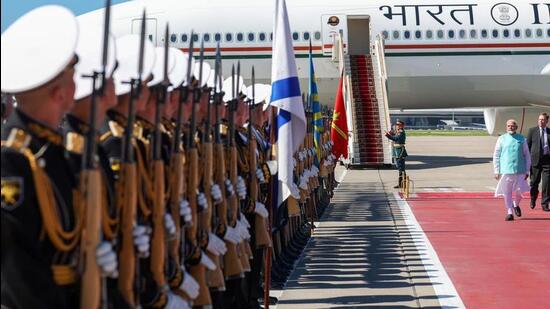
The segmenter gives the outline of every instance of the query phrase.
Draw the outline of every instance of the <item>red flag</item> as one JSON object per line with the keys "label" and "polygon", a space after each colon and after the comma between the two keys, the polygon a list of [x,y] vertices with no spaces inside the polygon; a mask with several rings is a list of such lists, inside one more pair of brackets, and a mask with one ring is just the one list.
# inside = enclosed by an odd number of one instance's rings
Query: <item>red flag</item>
{"label": "red flag", "polygon": [[335,156],[339,159],[341,155],[345,158],[349,157],[348,156],[348,133],[346,113],[344,102],[343,91],[343,75],[341,75],[335,101],[334,107],[334,111],[331,128],[331,139],[334,144],[332,151]]}

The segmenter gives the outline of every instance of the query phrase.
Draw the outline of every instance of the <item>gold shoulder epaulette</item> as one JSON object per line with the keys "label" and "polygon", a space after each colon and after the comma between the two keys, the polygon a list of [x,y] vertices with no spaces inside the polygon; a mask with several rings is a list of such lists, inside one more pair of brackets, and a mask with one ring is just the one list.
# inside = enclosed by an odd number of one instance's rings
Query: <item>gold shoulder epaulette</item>
{"label": "gold shoulder epaulette", "polygon": [[65,147],[68,151],[74,153],[78,154],[82,154],[83,153],[84,145],[84,137],[81,135],[75,132],[68,132],[66,136]]}
{"label": "gold shoulder epaulette", "polygon": [[112,120],[108,122],[109,129],[113,136],[118,137],[122,137],[124,132],[124,128],[117,122]]}
{"label": "gold shoulder epaulette", "polygon": [[6,142],[2,141],[2,146],[4,146],[20,151],[20,150],[28,148],[29,145],[31,140],[31,135],[27,134],[24,130],[16,128],[13,128],[10,133]]}

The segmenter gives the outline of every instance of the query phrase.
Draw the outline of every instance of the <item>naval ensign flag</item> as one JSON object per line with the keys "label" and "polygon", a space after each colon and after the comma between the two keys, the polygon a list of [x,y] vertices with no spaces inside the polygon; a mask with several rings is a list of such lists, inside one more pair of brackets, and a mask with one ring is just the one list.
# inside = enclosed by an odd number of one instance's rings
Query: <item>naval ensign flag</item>
{"label": "naval ensign flag", "polygon": [[286,4],[284,0],[276,0],[273,36],[272,67],[272,90],[270,104],[279,108],[276,121],[277,137],[277,151],[279,192],[278,205],[279,205],[288,198],[293,181],[293,156],[304,139],[306,131],[306,123],[294,54],[288,16],[286,8]]}

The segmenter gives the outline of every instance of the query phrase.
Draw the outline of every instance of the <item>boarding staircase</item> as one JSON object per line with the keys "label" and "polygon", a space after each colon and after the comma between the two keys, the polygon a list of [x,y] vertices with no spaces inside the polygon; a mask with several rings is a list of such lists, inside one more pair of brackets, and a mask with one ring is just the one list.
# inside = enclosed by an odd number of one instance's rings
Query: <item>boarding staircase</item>
{"label": "boarding staircase", "polygon": [[391,143],[383,134],[391,128],[386,87],[386,69],[384,55],[383,38],[377,37],[369,55],[345,55],[341,47],[339,57],[340,67],[344,72],[344,94],[348,123],[349,137],[348,141],[349,153],[349,160],[347,164],[352,167],[380,167],[392,164],[391,151]]}

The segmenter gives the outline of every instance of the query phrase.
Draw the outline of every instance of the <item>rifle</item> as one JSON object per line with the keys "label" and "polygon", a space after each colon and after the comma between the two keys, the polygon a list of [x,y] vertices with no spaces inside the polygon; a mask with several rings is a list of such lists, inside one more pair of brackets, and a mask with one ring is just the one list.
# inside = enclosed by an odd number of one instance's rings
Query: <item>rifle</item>
{"label": "rifle", "polygon": [[[217,151],[218,161],[221,165],[217,170],[217,179],[226,175],[219,175],[227,172],[230,181],[234,187],[236,187],[238,175],[237,168],[237,153],[234,140],[235,134],[234,114],[237,107],[237,96],[235,90],[235,68],[233,64],[232,68],[231,79],[232,81],[231,92],[233,99],[228,102],[228,116],[229,128],[227,136],[226,145],[227,156],[229,161],[227,166],[222,166],[226,160],[222,160],[224,153],[221,144],[221,139],[219,129],[217,131]],[[244,277],[245,265],[249,270],[248,256],[243,260],[248,264],[244,265],[241,256],[244,255],[240,252],[238,244],[234,244],[226,240],[227,251],[224,257],[224,264],[225,278],[228,280]],[[238,217],[239,201],[237,194],[228,197],[227,204],[226,215],[222,217],[220,223],[233,228],[236,227]],[[217,105],[217,109],[221,102],[221,98]],[[219,95],[223,98],[223,93]]]}
{"label": "rifle", "polygon": [[[208,205],[207,209],[202,212],[201,224],[206,235],[205,236],[206,243],[202,247],[206,248],[208,244],[208,233],[212,231],[212,222],[216,216],[214,216],[215,210],[211,195],[211,190],[213,182],[213,147],[211,133],[211,106],[210,102],[211,96],[211,88],[205,87],[201,102],[202,105],[207,104],[207,114],[204,120],[204,130],[201,139],[202,153],[204,160],[204,165],[202,183],[202,187],[205,194]],[[216,270],[206,270],[206,276],[207,284],[210,288],[214,288],[220,291],[225,290],[225,285],[223,273],[220,264],[220,258],[209,251],[205,250],[206,253],[216,266]],[[214,81],[215,84],[216,76],[219,72],[216,70]]]}
{"label": "rifle", "polygon": [[161,152],[162,139],[161,136],[161,119],[162,109],[167,97],[167,89],[170,84],[168,77],[168,40],[169,28],[167,24],[165,31],[164,49],[163,80],[160,85],[156,86],[157,94],[157,100],[155,115],[155,124],[153,140],[153,154],[152,154],[154,193],[152,217],[153,225],[153,233],[151,243],[151,255],[150,268],[156,283],[161,287],[166,285],[166,280],[164,271],[165,259],[165,228],[164,224],[165,206],[165,188],[164,163],[162,159]]}
{"label": "rifle", "polygon": [[[102,280],[101,273],[96,258],[96,251],[102,237],[101,222],[102,199],[98,198],[102,196],[103,185],[102,181],[101,172],[97,166],[96,154],[97,154],[96,128],[97,96],[103,96],[106,80],[106,71],[108,52],[110,17],[110,0],[107,0],[105,10],[102,55],[102,72],[96,72],[95,70],[91,76],[84,76],[92,79],[92,89],[88,131],[86,135],[86,139],[85,150],[82,159],[82,164],[83,168],[80,178],[80,189],[83,194],[85,206],[85,225],[82,233],[81,244],[81,255],[83,263],[83,271],[81,281],[81,289],[80,307],[84,309],[95,309],[100,307],[100,302],[102,308],[107,308],[107,304],[106,281]],[[100,88],[96,90],[96,83],[100,77],[101,81]]]}
{"label": "rifle", "polygon": [[[258,199],[258,194],[259,188],[256,174],[257,162],[256,151],[257,153],[257,146],[256,135],[254,132],[253,112],[255,105],[255,76],[254,67],[252,67],[252,97],[249,103],[249,124],[248,128],[249,164],[249,210],[254,213],[255,204]],[[257,249],[262,248],[271,247],[271,238],[267,231],[266,219],[255,213],[255,230],[256,240],[255,244]]]}
{"label": "rifle", "polygon": [[202,67],[204,59],[204,42],[202,42],[200,51],[199,78],[198,82],[194,88],[191,113],[190,130],[187,141],[187,145],[189,162],[189,177],[187,191],[193,218],[193,223],[188,232],[189,239],[191,243],[191,259],[193,264],[190,268],[190,273],[200,285],[199,294],[193,305],[200,306],[211,305],[211,299],[205,277],[205,266],[200,263],[201,253],[201,238],[204,239],[204,230],[199,225],[201,220],[198,217],[197,192],[199,176],[198,167],[199,163],[198,158],[198,151],[194,139],[196,131],[196,104],[200,101],[202,80]]}
{"label": "rifle", "polygon": [[133,237],[133,230],[137,220],[137,173],[133,150],[134,145],[132,137],[135,120],[135,102],[140,95],[142,84],[143,64],[145,43],[146,17],[144,9],[142,18],[139,49],[138,70],[138,78],[132,78],[130,82],[131,87],[130,92],[130,100],[128,108],[128,116],[122,146],[122,160],[119,180],[117,184],[117,192],[120,193],[117,197],[117,208],[122,209],[121,216],[121,247],[119,260],[125,262],[120,264],[119,269],[118,287],[123,297],[128,304],[133,307],[140,308],[140,295],[141,289],[139,271],[139,260],[136,256]]}

